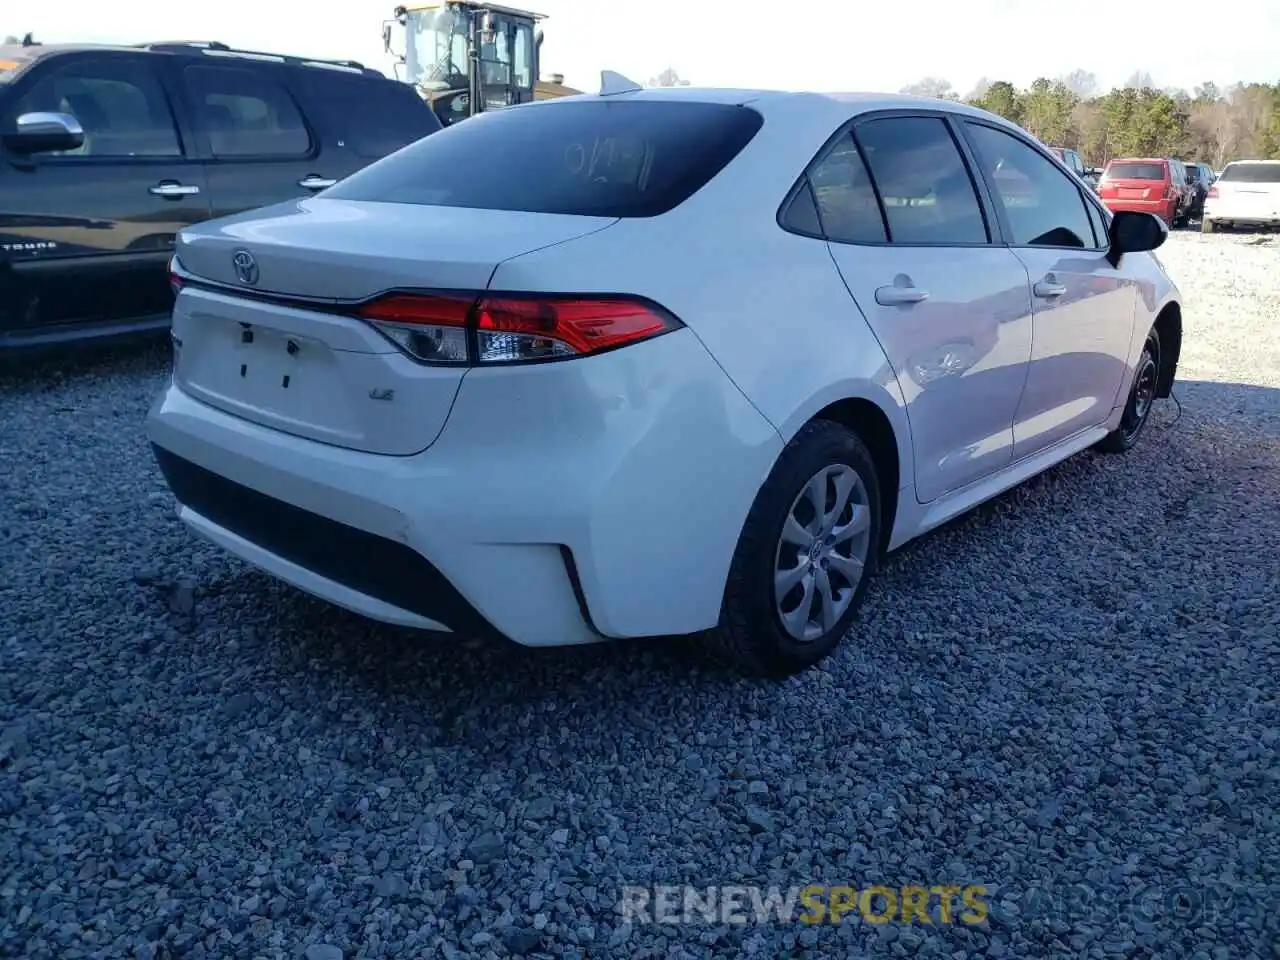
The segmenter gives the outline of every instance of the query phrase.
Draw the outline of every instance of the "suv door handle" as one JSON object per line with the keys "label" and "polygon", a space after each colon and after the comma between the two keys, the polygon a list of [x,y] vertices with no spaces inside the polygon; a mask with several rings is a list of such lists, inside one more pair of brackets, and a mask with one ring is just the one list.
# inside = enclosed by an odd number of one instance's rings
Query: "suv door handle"
{"label": "suv door handle", "polygon": [[908,305],[921,302],[928,299],[929,292],[911,286],[901,286],[896,284],[878,288],[875,292],[875,299],[878,304],[884,306]]}
{"label": "suv door handle", "polygon": [[310,175],[298,181],[298,185],[309,190],[321,190],[333,186],[338,181],[335,179],[325,178],[315,175]]}
{"label": "suv door handle", "polygon": [[1066,286],[1058,281],[1054,275],[1050,274],[1034,285],[1033,290],[1035,296],[1040,298],[1051,299],[1064,295],[1067,291]]}
{"label": "suv door handle", "polygon": [[155,196],[174,199],[199,194],[200,188],[195,185],[186,185],[173,181],[163,181],[149,188],[149,193]]}

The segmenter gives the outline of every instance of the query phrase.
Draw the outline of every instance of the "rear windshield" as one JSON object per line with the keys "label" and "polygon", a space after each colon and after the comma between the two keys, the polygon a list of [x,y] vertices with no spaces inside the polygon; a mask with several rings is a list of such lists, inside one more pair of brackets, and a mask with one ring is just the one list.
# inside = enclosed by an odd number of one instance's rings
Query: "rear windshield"
{"label": "rear windshield", "polygon": [[1218,179],[1222,182],[1257,183],[1280,183],[1280,161],[1242,164],[1238,163],[1228,164]]}
{"label": "rear windshield", "polygon": [[1106,167],[1105,178],[1112,179],[1147,180],[1162,181],[1166,178],[1164,165],[1157,163],[1113,162]]}
{"label": "rear windshield", "polygon": [[458,122],[354,174],[326,192],[327,198],[607,217],[650,217],[671,209],[700,189],[742,150],[763,124],[757,112],[735,105],[683,102],[591,100],[506,108]]}

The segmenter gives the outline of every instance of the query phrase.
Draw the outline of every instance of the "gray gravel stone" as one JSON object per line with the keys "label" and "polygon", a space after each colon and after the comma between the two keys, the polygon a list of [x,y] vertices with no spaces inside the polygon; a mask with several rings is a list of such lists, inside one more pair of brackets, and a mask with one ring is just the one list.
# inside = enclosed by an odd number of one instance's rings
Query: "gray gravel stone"
{"label": "gray gravel stone", "polygon": [[[819,669],[778,685],[743,681],[707,665],[681,641],[542,651],[432,639],[368,623],[270,580],[196,539],[179,524],[140,431],[142,417],[169,374],[163,348],[23,366],[0,377],[0,957],[109,958],[576,957],[899,956],[1280,957],[1280,635],[1280,239],[1177,231],[1160,253],[1188,297],[1177,408],[1162,402],[1142,443],[1129,457],[1082,456],[938,531],[889,560],[847,647]],[[614,908],[626,884],[987,884],[988,923],[873,927],[851,915],[838,925],[627,924]]]}

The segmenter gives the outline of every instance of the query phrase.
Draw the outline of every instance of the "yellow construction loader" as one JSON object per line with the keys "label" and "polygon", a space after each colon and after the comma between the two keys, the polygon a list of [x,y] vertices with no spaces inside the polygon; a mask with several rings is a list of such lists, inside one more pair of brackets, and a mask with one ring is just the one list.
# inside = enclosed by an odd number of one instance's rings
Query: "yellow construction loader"
{"label": "yellow construction loader", "polygon": [[[520,103],[582,93],[564,85],[562,75],[554,75],[547,81],[540,79],[540,50],[544,34],[534,28],[544,15],[473,0],[447,0],[432,4],[395,7],[392,20],[383,23],[383,41],[386,52],[396,58],[396,77],[415,86],[445,126],[487,110]],[[401,51],[393,50],[393,38],[398,29],[404,36]]]}

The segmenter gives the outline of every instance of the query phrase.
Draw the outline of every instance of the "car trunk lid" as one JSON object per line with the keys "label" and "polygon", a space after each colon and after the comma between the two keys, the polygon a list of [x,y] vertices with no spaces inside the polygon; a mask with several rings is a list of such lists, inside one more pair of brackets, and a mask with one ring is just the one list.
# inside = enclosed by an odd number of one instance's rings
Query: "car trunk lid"
{"label": "car trunk lid", "polygon": [[195,398],[245,420],[300,437],[372,453],[407,456],[428,448],[441,433],[466,367],[423,365],[407,356],[373,327],[355,316],[357,303],[390,290],[407,288],[483,291],[499,262],[612,225],[614,219],[330,200],[316,198],[197,226],[180,234],[175,263],[182,285],[174,307],[175,383]]}

